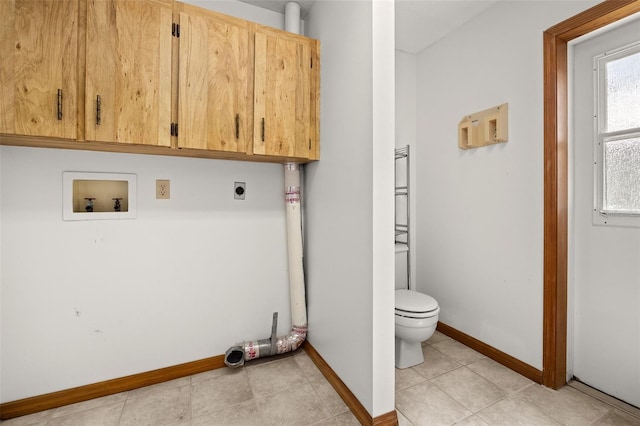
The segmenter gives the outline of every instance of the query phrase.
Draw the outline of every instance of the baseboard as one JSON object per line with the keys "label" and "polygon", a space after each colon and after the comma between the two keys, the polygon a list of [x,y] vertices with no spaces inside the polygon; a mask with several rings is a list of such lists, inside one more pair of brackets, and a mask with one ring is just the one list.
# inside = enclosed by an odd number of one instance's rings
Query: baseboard
{"label": "baseboard", "polygon": [[460,331],[441,322],[438,322],[437,327],[438,331],[469,347],[520,374],[539,384],[542,384],[542,371],[539,370],[495,348]]}
{"label": "baseboard", "polygon": [[380,416],[373,418],[357,398],[331,368],[329,365],[309,342],[305,341],[302,347],[307,354],[327,380],[333,387],[357,419],[363,425],[388,426],[394,426],[398,425],[398,418],[395,410]]}
{"label": "baseboard", "polygon": [[[97,383],[14,401],[0,404],[0,421],[33,413],[147,386],[224,367],[224,355],[219,355],[214,357]],[[398,424],[397,413],[393,411],[373,418],[350,390],[309,342],[305,341],[303,348],[310,358],[333,387],[358,420],[364,425],[387,426],[394,426]],[[472,337],[445,324],[439,322],[436,330],[477,351],[537,383],[542,383],[542,372],[531,366]]]}
{"label": "baseboard", "polygon": [[[67,405],[131,390],[180,378],[224,367],[224,355],[220,355],[209,358],[119,378],[37,396],[0,404],[0,420],[5,420]],[[373,418],[355,396],[308,341],[303,344],[303,349],[333,387],[359,421],[364,425],[387,426],[394,426],[398,425],[397,415],[395,411]]]}
{"label": "baseboard", "polygon": [[399,426],[399,421],[397,416],[397,412],[394,410],[383,415],[373,418],[372,426]]}
{"label": "baseboard", "polygon": [[213,357],[133,375],[69,389],[9,402],[0,404],[0,420],[4,420],[92,399],[122,392],[204,372],[224,367],[224,354]]}

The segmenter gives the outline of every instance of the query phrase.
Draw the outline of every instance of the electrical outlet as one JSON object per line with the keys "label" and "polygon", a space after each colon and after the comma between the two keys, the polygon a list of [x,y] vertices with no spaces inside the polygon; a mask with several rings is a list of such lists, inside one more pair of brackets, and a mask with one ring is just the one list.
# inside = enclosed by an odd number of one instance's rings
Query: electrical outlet
{"label": "electrical outlet", "polygon": [[246,183],[244,182],[235,182],[234,185],[234,199],[243,200],[245,199],[246,187]]}
{"label": "electrical outlet", "polygon": [[156,199],[169,199],[170,197],[170,180],[156,180]]}

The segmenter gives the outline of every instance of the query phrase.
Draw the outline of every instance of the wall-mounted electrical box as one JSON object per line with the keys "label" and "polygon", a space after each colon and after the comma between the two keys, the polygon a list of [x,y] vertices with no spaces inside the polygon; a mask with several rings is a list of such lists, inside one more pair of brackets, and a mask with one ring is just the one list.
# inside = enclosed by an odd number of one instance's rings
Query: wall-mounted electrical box
{"label": "wall-mounted electrical box", "polygon": [[458,148],[465,149],[475,148],[508,141],[508,102],[504,104],[465,116],[460,122],[458,126]]}

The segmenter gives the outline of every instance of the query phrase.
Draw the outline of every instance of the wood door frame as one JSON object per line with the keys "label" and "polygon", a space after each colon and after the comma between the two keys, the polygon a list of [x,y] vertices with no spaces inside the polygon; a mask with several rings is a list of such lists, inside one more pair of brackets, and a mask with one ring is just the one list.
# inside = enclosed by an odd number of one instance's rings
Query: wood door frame
{"label": "wood door frame", "polygon": [[557,390],[566,383],[567,331],[567,282],[568,260],[568,89],[567,50],[568,42],[640,11],[640,0],[607,0],[546,30],[543,35],[544,45],[544,291],[543,314],[543,385]]}

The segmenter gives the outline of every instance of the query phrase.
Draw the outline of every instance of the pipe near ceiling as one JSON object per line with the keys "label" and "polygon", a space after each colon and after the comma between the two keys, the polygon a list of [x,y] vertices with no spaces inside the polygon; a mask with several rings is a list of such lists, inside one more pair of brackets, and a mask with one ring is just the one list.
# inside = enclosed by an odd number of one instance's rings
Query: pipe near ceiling
{"label": "pipe near ceiling", "polygon": [[[303,263],[302,224],[300,187],[301,165],[296,163],[284,163],[284,180],[289,278],[292,330],[286,335],[277,337],[277,311],[273,316],[271,337],[264,339],[247,341],[229,348],[225,354],[225,364],[229,367],[241,367],[245,361],[295,351],[305,341],[308,327],[305,294],[305,287]],[[300,33],[300,7],[298,3],[288,2],[285,8],[285,30],[298,34]]]}

